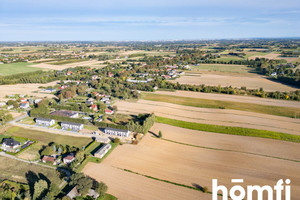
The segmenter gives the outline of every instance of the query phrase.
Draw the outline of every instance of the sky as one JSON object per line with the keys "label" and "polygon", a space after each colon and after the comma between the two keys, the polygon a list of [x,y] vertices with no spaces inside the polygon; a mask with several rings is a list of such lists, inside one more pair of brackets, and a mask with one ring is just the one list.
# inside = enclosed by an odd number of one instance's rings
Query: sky
{"label": "sky", "polygon": [[172,40],[230,39],[296,37],[300,37],[300,0],[185,0],[72,0],[0,0],[0,41],[123,41]]}

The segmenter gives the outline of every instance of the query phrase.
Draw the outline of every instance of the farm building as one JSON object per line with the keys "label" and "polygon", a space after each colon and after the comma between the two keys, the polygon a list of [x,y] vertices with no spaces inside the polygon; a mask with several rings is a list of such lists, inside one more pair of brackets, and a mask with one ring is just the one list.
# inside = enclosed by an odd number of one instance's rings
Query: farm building
{"label": "farm building", "polygon": [[111,148],[111,144],[107,143],[109,144],[104,144],[99,150],[94,153],[94,156],[100,158],[102,158]]}
{"label": "farm building", "polygon": [[72,129],[73,131],[77,131],[82,130],[84,126],[83,124],[68,122],[62,122],[61,125],[62,129],[66,130],[68,129]]}
{"label": "farm building", "polygon": [[107,134],[115,136],[128,137],[130,133],[130,132],[129,130],[117,129],[111,128],[107,127],[109,128],[105,128],[104,132]]}
{"label": "farm building", "polygon": [[79,116],[77,112],[65,110],[57,110],[59,111],[55,111],[49,114],[53,115],[67,117],[73,118],[77,118]]}
{"label": "farm building", "polygon": [[49,127],[50,126],[54,125],[55,124],[55,120],[53,119],[38,118],[36,118],[36,125]]}
{"label": "farm building", "polygon": [[1,141],[3,142],[1,143],[3,148],[5,149],[8,148],[14,149],[20,146],[21,144],[21,143],[17,141],[12,138],[5,138]]}

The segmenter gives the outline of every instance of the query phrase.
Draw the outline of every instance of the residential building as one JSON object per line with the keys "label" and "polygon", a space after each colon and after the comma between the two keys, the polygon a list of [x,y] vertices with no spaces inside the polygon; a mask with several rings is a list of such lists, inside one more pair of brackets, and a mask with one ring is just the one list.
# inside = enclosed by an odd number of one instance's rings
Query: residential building
{"label": "residential building", "polygon": [[36,125],[49,127],[50,126],[54,125],[55,124],[55,120],[53,119],[38,118],[36,118]]}
{"label": "residential building", "polygon": [[44,163],[49,162],[53,164],[54,165],[56,165],[56,158],[52,156],[43,156],[42,161]]}
{"label": "residential building", "polygon": [[26,109],[30,107],[29,104],[29,102],[23,102],[25,103],[21,103],[19,107],[23,109]]}
{"label": "residential building", "polygon": [[111,148],[111,144],[107,143],[109,144],[104,144],[99,150],[94,153],[94,156],[101,159]]}
{"label": "residential building", "polygon": [[105,113],[108,114],[112,115],[114,112],[113,110],[105,109]]}
{"label": "residential building", "polygon": [[68,122],[62,122],[61,125],[62,129],[65,130],[71,129],[73,131],[78,131],[82,130],[84,126],[83,124]]}
{"label": "residential building", "polygon": [[90,106],[90,110],[91,109],[96,112],[98,111],[98,108],[96,104],[94,104]]}
{"label": "residential building", "polygon": [[74,161],[75,159],[75,155],[73,154],[69,154],[71,155],[67,155],[67,156],[63,158],[63,162],[64,164],[68,164]]}
{"label": "residential building", "polygon": [[8,148],[14,149],[19,147],[21,144],[21,143],[17,141],[12,138],[5,138],[1,141],[3,142],[1,143],[3,148],[5,149]]}
{"label": "residential building", "polygon": [[2,107],[6,105],[6,103],[4,102],[0,102],[0,107]]}
{"label": "residential building", "polygon": [[107,127],[109,128],[105,128],[104,132],[107,134],[115,136],[128,137],[130,135],[130,131],[129,130],[117,129],[111,128]]}

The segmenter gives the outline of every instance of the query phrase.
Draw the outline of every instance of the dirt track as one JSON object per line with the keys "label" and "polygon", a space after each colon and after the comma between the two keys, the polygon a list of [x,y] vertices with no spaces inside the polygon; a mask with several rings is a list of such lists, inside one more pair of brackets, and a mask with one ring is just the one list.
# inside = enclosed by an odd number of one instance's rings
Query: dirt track
{"label": "dirt track", "polygon": [[118,112],[123,113],[129,113],[133,114],[144,113],[150,113],[154,112],[156,115],[169,118],[186,121],[201,123],[240,127],[251,128],[281,132],[300,135],[300,119],[296,119],[290,118],[243,111],[224,109],[218,109],[202,108],[178,105],[169,103],[159,102],[144,100],[139,100],[138,102],[134,102],[120,101],[115,104],[118,106]]}
{"label": "dirt track", "polygon": [[[97,179],[106,182],[109,188],[109,192],[121,199],[208,199],[212,196],[191,190],[182,189],[180,186],[166,185],[164,183],[123,171],[118,168],[133,170],[132,171],[170,181],[188,185],[198,184],[202,186],[207,186],[211,191],[211,182],[213,178],[218,178],[219,184],[223,184],[230,188],[232,178],[243,178],[246,184],[273,185],[281,178],[291,178],[293,186],[292,189],[293,199],[300,199],[300,184],[299,163],[277,159],[258,156],[234,152],[217,151],[178,144],[154,138],[150,133],[143,138],[139,145],[121,145],[100,164],[90,163],[84,168],[83,172]],[[165,125],[157,124],[150,130],[157,134],[158,130],[162,130],[164,138],[192,144],[208,146],[218,148],[227,148],[237,150],[254,152],[299,159],[300,155],[297,151],[299,144],[293,144],[292,146],[287,142],[269,140],[258,138],[252,138],[237,136],[220,135],[216,134],[212,135],[197,131],[193,131]],[[296,153],[289,154],[289,151]],[[259,144],[264,144],[266,141],[266,146]]]}

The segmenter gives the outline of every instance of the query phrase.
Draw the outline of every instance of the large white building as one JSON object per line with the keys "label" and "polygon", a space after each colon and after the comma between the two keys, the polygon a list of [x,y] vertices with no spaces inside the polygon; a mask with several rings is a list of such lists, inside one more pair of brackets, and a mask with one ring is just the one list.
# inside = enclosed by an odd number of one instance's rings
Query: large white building
{"label": "large white building", "polygon": [[61,127],[63,130],[72,129],[72,131],[79,131],[83,129],[84,127],[84,125],[83,124],[68,122],[61,122]]}
{"label": "large white building", "polygon": [[107,143],[109,144],[104,144],[99,150],[94,153],[94,156],[100,158],[101,159],[111,148],[111,144]]}
{"label": "large white building", "polygon": [[105,128],[104,132],[107,134],[115,136],[128,137],[130,135],[130,131],[128,130],[119,129],[109,128]]}
{"label": "large white building", "polygon": [[55,120],[53,119],[38,118],[36,118],[36,125],[43,126],[47,126],[47,127],[51,126],[55,124]]}

